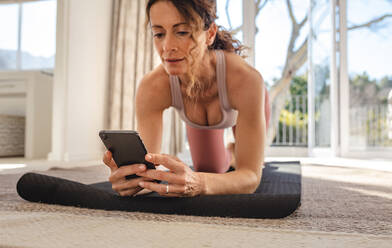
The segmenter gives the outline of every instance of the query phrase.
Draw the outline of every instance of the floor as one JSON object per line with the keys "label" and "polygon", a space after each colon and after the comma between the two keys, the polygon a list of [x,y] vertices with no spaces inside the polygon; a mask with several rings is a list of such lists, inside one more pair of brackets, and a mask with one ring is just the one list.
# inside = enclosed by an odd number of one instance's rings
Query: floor
{"label": "floor", "polygon": [[[291,215],[282,219],[253,219],[152,214],[147,212],[107,211],[29,202],[22,199],[17,193],[15,186],[22,173],[0,175],[0,247],[72,247],[76,246],[89,247],[120,247],[124,246],[147,247],[317,247],[351,247],[355,248],[376,247],[392,247],[392,172],[334,166],[302,164],[302,184],[301,207]],[[109,172],[102,164],[90,167],[81,167],[70,169],[52,169],[41,173],[84,183],[91,183],[106,180]],[[11,164],[19,160],[11,159]],[[109,229],[111,234],[107,235]]]}
{"label": "floor", "polygon": [[11,174],[25,172],[34,170],[35,171],[45,171],[54,168],[67,168],[82,167],[86,167],[95,165],[99,164],[103,164],[101,160],[83,161],[71,162],[67,162],[49,161],[44,159],[30,160],[23,157],[8,157],[6,158],[0,158],[0,174]]}

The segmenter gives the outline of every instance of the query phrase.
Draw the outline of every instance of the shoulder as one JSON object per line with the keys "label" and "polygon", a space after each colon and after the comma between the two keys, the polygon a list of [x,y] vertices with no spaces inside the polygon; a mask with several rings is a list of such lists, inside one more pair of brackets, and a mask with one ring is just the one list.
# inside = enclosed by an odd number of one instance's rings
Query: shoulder
{"label": "shoulder", "polygon": [[155,68],[151,71],[145,75],[143,77],[140,82],[139,86],[139,90],[148,90],[148,93],[152,94],[156,94],[161,93],[158,91],[165,91],[170,90],[170,87],[169,76],[165,71],[162,65],[159,65],[159,66]]}
{"label": "shoulder", "polygon": [[263,97],[265,88],[264,83],[262,76],[256,69],[251,66],[240,56],[236,54],[228,52],[225,52],[226,64],[226,78],[227,90],[230,103],[234,109],[240,110],[242,107],[255,106],[261,104]]}
{"label": "shoulder", "polygon": [[162,65],[160,65],[154,69],[145,75],[144,75],[139,84],[137,92],[137,99],[136,97],[137,104],[145,106],[150,106],[155,108],[164,109],[170,107],[171,103],[170,81],[169,76],[165,71]]}

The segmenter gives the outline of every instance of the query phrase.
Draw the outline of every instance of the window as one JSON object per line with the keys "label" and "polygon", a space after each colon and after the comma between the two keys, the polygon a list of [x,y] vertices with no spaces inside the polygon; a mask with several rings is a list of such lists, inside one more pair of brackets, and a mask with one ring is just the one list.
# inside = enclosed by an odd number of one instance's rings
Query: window
{"label": "window", "polygon": [[57,2],[54,0],[45,0],[11,4],[0,4],[0,28],[2,32],[0,39],[0,70],[25,70],[50,69],[54,67],[56,35],[56,14]]}
{"label": "window", "polygon": [[312,106],[314,113],[314,117],[312,121],[314,125],[314,138],[313,143],[315,148],[327,148],[331,146],[331,126],[332,120],[331,111],[331,82],[330,75],[331,55],[333,51],[331,39],[332,30],[331,13],[331,4],[330,0],[314,2],[312,9],[312,22],[311,26],[312,30],[311,41],[310,39],[312,49],[311,56],[312,70],[314,88],[312,93],[314,106]]}
{"label": "window", "polygon": [[[349,103],[349,119],[350,123],[349,128],[349,144],[351,150],[359,150],[379,148],[392,147],[392,140],[388,137],[387,114],[387,97],[392,88],[391,64],[390,59],[392,56],[392,36],[391,32],[392,22],[389,18],[375,25],[364,28],[353,29],[348,32],[348,43],[347,48],[348,54],[349,92],[350,96]],[[392,4],[387,1],[359,1],[347,0],[347,16],[349,28],[378,18],[392,11]]]}
{"label": "window", "polygon": [[2,34],[0,37],[0,70],[11,70],[16,69],[16,65],[18,45],[18,6],[15,4],[9,4],[5,5],[0,5],[0,29]]}

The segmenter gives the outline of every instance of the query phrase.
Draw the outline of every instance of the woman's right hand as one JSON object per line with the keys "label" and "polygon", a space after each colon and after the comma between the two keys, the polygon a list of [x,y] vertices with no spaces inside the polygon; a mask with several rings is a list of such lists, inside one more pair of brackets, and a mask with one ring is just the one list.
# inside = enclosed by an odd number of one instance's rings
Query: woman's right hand
{"label": "woman's right hand", "polygon": [[128,180],[124,177],[146,171],[146,166],[143,164],[135,164],[124,166],[118,167],[112,157],[112,153],[110,151],[106,151],[104,155],[103,160],[104,164],[110,168],[111,172],[108,180],[112,183],[112,189],[122,196],[130,196],[134,195],[143,189],[138,184],[139,182],[146,181],[152,181],[152,179],[142,177]]}

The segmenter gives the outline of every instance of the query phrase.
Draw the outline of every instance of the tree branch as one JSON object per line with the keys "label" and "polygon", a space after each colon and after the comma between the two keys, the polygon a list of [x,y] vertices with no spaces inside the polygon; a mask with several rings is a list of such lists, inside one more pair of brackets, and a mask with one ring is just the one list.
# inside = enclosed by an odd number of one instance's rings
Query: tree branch
{"label": "tree branch", "polygon": [[288,10],[291,22],[292,22],[292,28],[291,32],[289,45],[287,49],[287,57],[286,64],[289,59],[290,59],[293,54],[294,45],[296,40],[298,37],[299,33],[299,29],[301,28],[297,23],[293,13],[292,6],[290,0],[286,0],[286,3]]}
{"label": "tree branch", "polygon": [[308,41],[306,38],[300,47],[300,48],[296,50],[289,65],[291,71],[293,72],[291,76],[293,76],[296,74],[297,70],[301,68],[305,63],[307,60]]}
{"label": "tree branch", "polygon": [[292,56],[295,58],[297,54],[299,54],[307,52],[308,46],[308,39],[305,39],[302,44],[294,53],[296,55]]}
{"label": "tree branch", "polygon": [[308,17],[308,15],[306,15],[299,25],[299,29],[301,29],[307,21]]}
{"label": "tree branch", "polygon": [[227,0],[226,3],[225,7],[225,11],[228,22],[230,29],[232,29],[231,21],[229,13],[229,6],[230,0]]}
{"label": "tree branch", "polygon": [[294,15],[291,2],[290,0],[286,0],[286,2],[288,9],[290,18],[293,24],[297,24],[297,22]]}
{"label": "tree branch", "polygon": [[[226,15],[230,26],[230,30],[233,34],[237,34],[240,30],[242,30],[243,25],[237,27],[233,29],[232,28],[230,19],[228,9],[229,1],[231,0],[227,0],[225,8],[226,10]],[[263,9],[268,2],[270,0],[265,0],[263,3],[262,0],[257,0],[256,5],[256,10],[255,17],[257,17],[262,9]],[[256,34],[258,31],[257,26],[256,28]]]}
{"label": "tree branch", "polygon": [[370,21],[359,25],[355,25],[348,28],[348,30],[353,30],[366,27],[369,28],[373,25],[378,23],[389,17],[392,17],[392,14],[386,14]]}
{"label": "tree branch", "polygon": [[[266,0],[262,3],[261,1],[263,0],[257,0],[256,4],[256,8],[255,19],[256,19],[260,12],[265,6],[267,4],[268,0]],[[256,31],[255,33],[257,34],[259,30],[256,24]]]}
{"label": "tree branch", "polygon": [[264,8],[268,1],[269,0],[265,0],[262,4],[261,1],[263,0],[257,0],[256,5],[256,14],[255,16],[257,17],[260,11]]}

